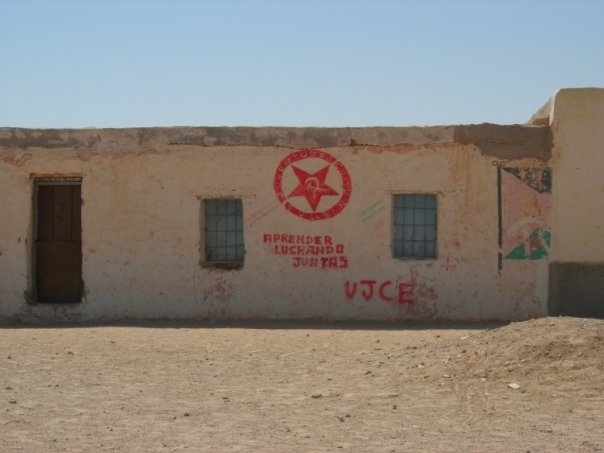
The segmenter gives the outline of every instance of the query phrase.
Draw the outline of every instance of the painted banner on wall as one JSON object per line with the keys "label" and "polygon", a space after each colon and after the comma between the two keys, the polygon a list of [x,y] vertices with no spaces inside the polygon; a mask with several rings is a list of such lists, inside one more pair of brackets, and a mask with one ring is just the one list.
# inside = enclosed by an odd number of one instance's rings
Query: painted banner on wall
{"label": "painted banner on wall", "polygon": [[549,225],[549,218],[552,206],[551,185],[551,167],[503,167],[502,179],[504,207],[503,218],[503,255],[506,259],[519,260],[534,260],[547,258],[549,255],[551,232]]}

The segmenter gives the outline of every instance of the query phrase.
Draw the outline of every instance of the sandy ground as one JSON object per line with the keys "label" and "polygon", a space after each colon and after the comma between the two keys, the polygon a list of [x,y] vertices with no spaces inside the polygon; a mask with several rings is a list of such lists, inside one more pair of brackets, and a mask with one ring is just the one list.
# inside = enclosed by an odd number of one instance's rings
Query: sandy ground
{"label": "sandy ground", "polygon": [[546,318],[501,326],[385,326],[299,325],[196,326],[187,324],[83,327],[5,327],[0,329],[0,451],[369,451],[373,452],[434,451],[604,452],[604,320]]}

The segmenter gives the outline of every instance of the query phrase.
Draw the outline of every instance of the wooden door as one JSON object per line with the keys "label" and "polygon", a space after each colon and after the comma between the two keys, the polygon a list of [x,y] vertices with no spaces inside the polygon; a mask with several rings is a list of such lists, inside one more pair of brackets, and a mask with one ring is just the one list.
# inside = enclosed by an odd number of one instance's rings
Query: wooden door
{"label": "wooden door", "polygon": [[35,256],[36,260],[36,301],[43,303],[77,303],[81,301],[82,285],[81,206],[81,183],[41,182],[37,184],[37,228]]}

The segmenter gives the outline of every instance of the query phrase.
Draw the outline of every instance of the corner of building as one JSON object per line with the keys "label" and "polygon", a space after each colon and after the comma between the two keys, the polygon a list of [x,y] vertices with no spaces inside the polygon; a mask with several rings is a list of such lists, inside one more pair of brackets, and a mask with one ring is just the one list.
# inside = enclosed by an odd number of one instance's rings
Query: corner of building
{"label": "corner of building", "polygon": [[551,112],[553,181],[552,249],[549,276],[549,312],[554,315],[589,316],[604,317],[604,241],[602,241],[604,224],[604,188],[602,171],[604,164],[604,88],[565,88],[557,91],[552,99]]}

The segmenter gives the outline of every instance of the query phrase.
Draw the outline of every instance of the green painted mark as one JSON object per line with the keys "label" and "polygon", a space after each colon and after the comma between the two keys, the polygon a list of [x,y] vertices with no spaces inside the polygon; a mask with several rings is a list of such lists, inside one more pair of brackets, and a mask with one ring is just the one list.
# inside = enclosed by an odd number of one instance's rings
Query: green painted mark
{"label": "green painted mark", "polygon": [[506,257],[506,259],[517,260],[535,260],[544,259],[549,256],[549,252],[551,240],[551,231],[547,229],[536,228],[530,235],[528,239],[528,252],[526,249],[527,244],[523,243],[514,248]]}

